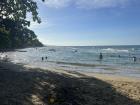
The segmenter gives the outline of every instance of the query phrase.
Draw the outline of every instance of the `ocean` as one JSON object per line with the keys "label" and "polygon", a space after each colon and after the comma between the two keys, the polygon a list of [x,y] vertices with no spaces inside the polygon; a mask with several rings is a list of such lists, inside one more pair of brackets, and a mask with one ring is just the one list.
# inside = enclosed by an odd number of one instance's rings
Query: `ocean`
{"label": "ocean", "polygon": [[[52,69],[61,70],[59,69],[70,71],[79,71],[96,73],[107,74],[125,76],[138,77],[139,79],[140,75],[140,46],[138,45],[133,45],[129,46],[73,46],[52,46],[33,48],[28,48],[22,49],[12,52],[7,52],[8,57],[12,63],[19,63],[40,68]],[[103,56],[103,60],[98,59],[101,52]],[[136,61],[134,61],[134,57],[136,57]],[[42,62],[42,58],[43,56],[43,60]]]}

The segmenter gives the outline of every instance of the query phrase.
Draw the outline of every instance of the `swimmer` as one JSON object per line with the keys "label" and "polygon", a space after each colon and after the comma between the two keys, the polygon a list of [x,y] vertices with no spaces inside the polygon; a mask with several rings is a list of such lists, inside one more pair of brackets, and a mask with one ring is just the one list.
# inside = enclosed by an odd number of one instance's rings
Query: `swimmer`
{"label": "swimmer", "polygon": [[122,56],[118,55],[119,58]]}
{"label": "swimmer", "polygon": [[48,59],[47,55],[46,58],[45,56],[46,60]]}
{"label": "swimmer", "polygon": [[42,62],[44,59],[44,57],[42,57]]}
{"label": "swimmer", "polygon": [[133,61],[136,62],[137,61],[137,57],[133,56]]}
{"label": "swimmer", "polygon": [[99,58],[101,61],[103,58],[103,57],[102,53],[100,53]]}

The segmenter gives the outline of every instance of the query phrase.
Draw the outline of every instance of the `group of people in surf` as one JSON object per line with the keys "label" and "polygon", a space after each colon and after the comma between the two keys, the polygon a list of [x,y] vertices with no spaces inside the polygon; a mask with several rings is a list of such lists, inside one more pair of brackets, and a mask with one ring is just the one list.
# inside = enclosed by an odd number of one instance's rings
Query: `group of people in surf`
{"label": "group of people in surf", "polygon": [[[99,60],[102,61],[103,59],[103,54],[101,52],[99,55]],[[136,56],[134,56],[130,58],[133,58],[133,62],[137,62],[137,58],[138,59]],[[47,55],[46,57],[41,57],[41,60],[44,61],[48,59]],[[118,55],[119,58],[121,58],[121,55]]]}
{"label": "group of people in surf", "polygon": [[[137,62],[138,58],[136,56],[134,56],[130,58],[133,58],[133,62]],[[103,60],[103,55],[104,54],[100,53],[99,58],[100,62],[101,61]],[[121,55],[118,55],[119,58],[121,58]]]}
{"label": "group of people in surf", "polygon": [[41,57],[42,61],[44,61],[48,59],[47,55],[46,57]]}

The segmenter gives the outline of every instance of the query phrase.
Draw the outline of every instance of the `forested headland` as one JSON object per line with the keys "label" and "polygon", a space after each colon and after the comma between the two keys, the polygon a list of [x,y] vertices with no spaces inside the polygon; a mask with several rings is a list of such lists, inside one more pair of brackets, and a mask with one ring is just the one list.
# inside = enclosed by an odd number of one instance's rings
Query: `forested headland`
{"label": "forested headland", "polygon": [[13,49],[17,48],[34,47],[39,47],[44,45],[38,40],[37,36],[33,31],[29,29],[30,23],[30,21],[27,21],[26,16],[27,18],[27,14],[30,14],[34,22],[41,23],[41,20],[38,15],[37,8],[37,3],[35,1],[31,0],[0,0],[0,49]]}

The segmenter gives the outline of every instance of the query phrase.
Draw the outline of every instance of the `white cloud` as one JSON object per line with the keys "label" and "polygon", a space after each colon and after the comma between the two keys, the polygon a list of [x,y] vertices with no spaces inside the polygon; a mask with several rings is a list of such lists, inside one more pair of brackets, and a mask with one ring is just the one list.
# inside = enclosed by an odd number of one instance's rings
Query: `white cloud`
{"label": "white cloud", "polygon": [[131,0],[77,0],[76,5],[80,8],[97,8],[95,9],[103,8],[107,8],[118,7],[122,7],[126,6],[129,2]]}
{"label": "white cloud", "polygon": [[61,8],[71,6],[69,5],[73,4],[78,8],[94,9],[106,8],[117,7],[124,7],[132,1],[130,0],[46,0],[45,3],[47,6],[47,7],[56,8]]}
{"label": "white cloud", "polygon": [[60,8],[67,7],[71,1],[72,0],[46,0],[45,3],[48,7],[56,8]]}

